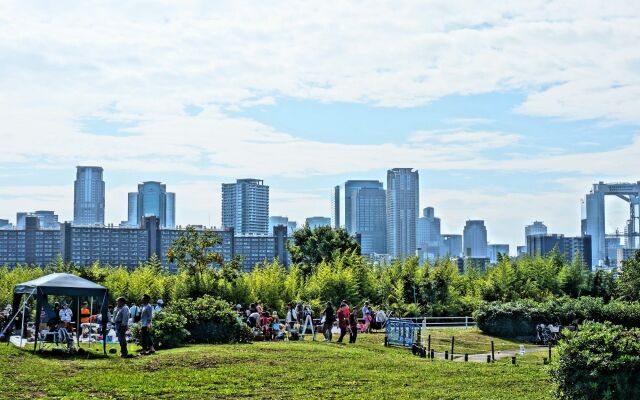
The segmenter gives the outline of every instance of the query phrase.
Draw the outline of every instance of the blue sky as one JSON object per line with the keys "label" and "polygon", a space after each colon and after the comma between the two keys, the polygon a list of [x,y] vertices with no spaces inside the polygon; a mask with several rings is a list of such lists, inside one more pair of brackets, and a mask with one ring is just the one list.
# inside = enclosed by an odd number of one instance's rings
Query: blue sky
{"label": "blue sky", "polygon": [[[355,3],[329,2],[314,6],[284,1],[246,6],[233,2],[192,1],[149,6],[144,1],[108,5],[91,1],[51,8],[44,2],[5,2],[0,17],[0,141],[0,218],[14,219],[17,211],[53,208],[65,220],[72,218],[75,165],[103,165],[107,184],[107,221],[116,223],[126,218],[126,193],[143,180],[160,180],[177,193],[177,222],[216,225],[220,223],[220,184],[244,177],[261,177],[271,188],[271,213],[302,221],[307,216],[329,214],[331,187],[348,179],[384,179],[387,168],[412,166],[421,172],[421,207],[435,206],[446,233],[460,233],[467,218],[485,219],[491,243],[522,244],[524,224],[543,219],[554,233],[579,234],[580,200],[596,181],[638,181],[640,116],[640,14],[623,1],[537,2],[510,5],[493,2],[429,1],[380,2],[365,8]],[[622,226],[626,217],[622,203],[611,200],[608,229]]]}

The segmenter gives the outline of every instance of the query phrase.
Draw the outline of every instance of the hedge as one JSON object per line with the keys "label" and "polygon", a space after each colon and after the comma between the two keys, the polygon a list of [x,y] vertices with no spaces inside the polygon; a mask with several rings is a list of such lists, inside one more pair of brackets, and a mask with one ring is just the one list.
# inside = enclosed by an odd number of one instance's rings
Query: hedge
{"label": "hedge", "polygon": [[580,324],[584,321],[609,322],[626,327],[640,327],[640,303],[616,301],[605,303],[601,298],[583,297],[576,299],[564,297],[541,303],[532,301],[500,302],[483,303],[474,313],[474,318],[479,328],[484,332],[491,335],[507,337],[524,336],[535,336],[535,328],[538,323],[558,323],[564,326]]}

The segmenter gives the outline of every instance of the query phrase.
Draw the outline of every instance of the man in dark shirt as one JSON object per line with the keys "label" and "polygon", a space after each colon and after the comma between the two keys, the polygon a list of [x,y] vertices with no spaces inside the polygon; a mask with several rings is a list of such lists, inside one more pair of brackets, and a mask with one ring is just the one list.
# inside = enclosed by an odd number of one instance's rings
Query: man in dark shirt
{"label": "man in dark shirt", "polygon": [[340,307],[337,312],[338,324],[340,331],[340,336],[336,343],[342,343],[342,341],[347,332],[348,320],[347,321],[348,316],[348,312],[346,310],[346,303],[342,302]]}

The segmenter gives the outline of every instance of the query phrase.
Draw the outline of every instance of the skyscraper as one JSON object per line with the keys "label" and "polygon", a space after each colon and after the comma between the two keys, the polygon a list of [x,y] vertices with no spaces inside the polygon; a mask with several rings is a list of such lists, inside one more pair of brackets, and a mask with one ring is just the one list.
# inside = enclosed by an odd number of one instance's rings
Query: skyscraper
{"label": "skyscraper", "polygon": [[319,216],[316,216],[312,217],[308,217],[305,222],[309,227],[312,230],[322,226],[331,226],[331,219],[326,217]]}
{"label": "skyscraper", "polygon": [[348,233],[353,234],[355,233],[354,228],[352,225],[353,221],[352,210],[352,197],[353,193],[360,189],[368,188],[375,189],[383,189],[383,183],[378,181],[372,180],[350,180],[345,182],[345,227]]}
{"label": "skyscraper", "polygon": [[334,187],[334,191],[332,195],[331,202],[331,211],[332,225],[334,229],[340,228],[341,221],[340,214],[340,185]]}
{"label": "skyscraper", "polygon": [[527,243],[527,240],[528,236],[539,235],[546,235],[548,230],[547,227],[543,222],[539,221],[534,221],[533,224],[525,226],[525,243]]}
{"label": "skyscraper", "polygon": [[144,217],[149,217],[154,216],[158,218],[160,223],[161,228],[175,228],[175,193],[167,192],[166,185],[155,181],[148,181],[139,184],[137,193],[132,192],[128,194],[128,224],[132,226],[140,226]]}
{"label": "skyscraper", "polygon": [[268,234],[269,218],[269,186],[264,185],[263,180],[255,179],[238,179],[236,183],[222,184],[222,226],[225,228],[234,228],[237,234]]}
{"label": "skyscraper", "polygon": [[74,225],[104,225],[105,197],[105,184],[103,180],[103,168],[94,166],[77,166],[77,172],[76,179],[74,183]]}
{"label": "skyscraper", "polygon": [[360,234],[361,254],[386,254],[386,192],[381,188],[361,188],[351,193],[351,217],[352,215],[351,227],[355,234]]}
{"label": "skyscraper", "polygon": [[386,198],[387,226],[387,253],[393,258],[404,258],[415,254],[416,246],[416,224],[418,216],[419,200],[419,176],[418,171],[414,171],[410,168],[397,168],[387,171],[387,194]]}
{"label": "skyscraper", "polygon": [[25,229],[26,223],[26,217],[30,216],[34,216],[38,218],[39,222],[39,229],[60,229],[59,221],[59,217],[54,211],[50,211],[40,210],[41,211],[29,212],[18,212],[16,215],[16,225],[17,229]]}
{"label": "skyscraper", "polygon": [[444,257],[460,257],[462,254],[462,235],[456,234],[442,234],[442,245],[440,255]]}
{"label": "skyscraper", "polygon": [[487,256],[493,264],[497,263],[499,254],[509,256],[510,248],[508,244],[489,244],[487,250],[488,248]]}
{"label": "skyscraper", "polygon": [[486,258],[488,253],[487,244],[487,231],[483,220],[468,220],[464,228],[463,236],[464,256],[474,258]]}
{"label": "skyscraper", "polygon": [[419,218],[417,222],[416,244],[420,251],[420,256],[429,260],[433,260],[439,257],[441,245],[441,222],[440,218],[435,218],[434,207],[428,207],[423,210],[423,217]]}

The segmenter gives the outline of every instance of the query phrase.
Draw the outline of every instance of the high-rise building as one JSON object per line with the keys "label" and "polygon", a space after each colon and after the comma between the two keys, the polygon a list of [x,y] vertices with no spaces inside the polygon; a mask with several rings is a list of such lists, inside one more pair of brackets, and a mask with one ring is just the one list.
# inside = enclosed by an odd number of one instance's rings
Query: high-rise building
{"label": "high-rise building", "polygon": [[273,228],[277,226],[283,226],[288,227],[288,223],[289,223],[288,217],[284,216],[270,216],[269,219],[269,226],[268,228],[269,232],[273,232]]}
{"label": "high-rise building", "polygon": [[423,210],[423,216],[419,218],[417,222],[416,245],[419,250],[421,260],[436,260],[440,255],[440,250],[442,242],[441,231],[441,219],[435,217],[435,212],[433,207],[428,207]]}
{"label": "high-rise building", "polygon": [[322,226],[331,226],[331,218],[319,216],[316,216],[312,217],[306,218],[306,225],[308,225],[311,230],[315,229]]}
{"label": "high-rise building", "polygon": [[140,226],[144,218],[154,216],[158,218],[161,228],[175,228],[175,194],[166,191],[166,185],[155,181],[147,181],[138,185],[138,193],[128,193],[128,224],[132,226]]}
{"label": "high-rise building", "polygon": [[528,236],[537,235],[546,235],[548,230],[546,225],[543,222],[539,221],[534,221],[532,225],[527,225],[525,228],[525,244],[527,241]]}
{"label": "high-rise building", "polygon": [[352,197],[353,193],[360,189],[368,188],[371,189],[383,189],[383,183],[378,181],[372,180],[350,180],[345,182],[345,228],[349,234],[355,234],[354,227],[352,226],[353,220],[351,208],[352,208]]}
{"label": "high-rise building", "polygon": [[463,244],[462,235],[456,234],[442,234],[442,244],[440,254],[440,256],[445,257],[460,257],[462,254],[462,246]]}
{"label": "high-rise building", "polygon": [[590,236],[570,237],[565,237],[564,235],[552,234],[547,234],[543,235],[536,235],[528,236],[527,241],[527,250],[530,257],[540,256],[545,257],[555,249],[562,255],[567,262],[573,262],[574,256],[581,255],[585,267],[591,268],[592,246]]}
{"label": "high-rise building", "polygon": [[38,218],[39,222],[39,229],[59,229],[59,217],[54,211],[50,211],[40,210],[41,211],[29,212],[18,212],[16,215],[16,225],[17,229],[25,229],[26,217],[30,216],[34,216]]}
{"label": "high-rise building", "polygon": [[11,227],[11,225],[8,219],[0,219],[0,229],[6,229],[10,227]]}
{"label": "high-rise building", "polygon": [[103,168],[94,166],[77,166],[77,170],[76,179],[74,183],[74,219],[73,221],[75,225],[104,225],[105,197],[105,184],[103,180]]}
{"label": "high-rise building", "polygon": [[355,235],[359,235],[362,254],[386,254],[386,192],[381,188],[360,188],[351,193],[351,227]]}
{"label": "high-rise building", "polygon": [[236,183],[222,184],[222,226],[225,228],[234,228],[236,233],[241,235],[250,234],[268,234],[269,220],[269,186],[264,185],[263,180],[253,179],[238,179]]}
{"label": "high-rise building", "polygon": [[416,224],[418,216],[419,200],[419,173],[410,168],[395,168],[387,171],[387,194],[386,198],[387,226],[387,252],[393,258],[402,258],[415,255],[416,247]]}
{"label": "high-rise building", "polygon": [[298,229],[298,225],[296,221],[288,221],[288,235],[290,236]]}
{"label": "high-rise building", "polygon": [[340,185],[334,187],[334,190],[331,199],[331,211],[332,225],[334,229],[340,228],[341,221],[340,214]]}
{"label": "high-rise building", "polygon": [[497,263],[499,254],[509,256],[510,248],[508,244],[488,244],[488,251],[487,256],[492,264]]}
{"label": "high-rise building", "polygon": [[463,237],[463,241],[464,249],[463,254],[465,257],[478,258],[487,258],[487,231],[483,220],[468,220],[464,228]]}

